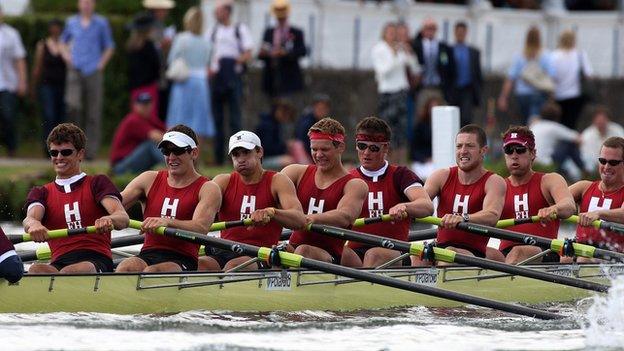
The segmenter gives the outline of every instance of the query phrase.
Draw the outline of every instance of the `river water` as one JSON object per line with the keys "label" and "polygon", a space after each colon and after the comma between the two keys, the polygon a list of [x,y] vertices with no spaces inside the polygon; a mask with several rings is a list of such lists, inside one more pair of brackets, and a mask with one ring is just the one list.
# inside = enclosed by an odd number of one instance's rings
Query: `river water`
{"label": "river water", "polygon": [[[272,313],[244,313],[191,311],[172,315],[122,315],[87,313],[21,314],[0,314],[0,350],[254,350],[424,350],[433,348],[455,350],[613,350],[624,349],[624,278],[614,281],[609,294],[586,299],[573,304],[537,306],[568,316],[563,321],[543,321],[501,313],[484,308],[434,309],[421,307],[342,313],[315,311]],[[7,233],[19,233],[18,227],[4,223],[3,227]]]}

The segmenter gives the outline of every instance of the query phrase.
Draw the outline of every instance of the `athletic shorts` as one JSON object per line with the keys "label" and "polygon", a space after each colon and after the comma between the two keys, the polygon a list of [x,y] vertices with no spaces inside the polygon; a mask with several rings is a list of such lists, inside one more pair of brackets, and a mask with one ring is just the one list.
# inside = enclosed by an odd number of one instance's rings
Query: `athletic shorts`
{"label": "athletic shorts", "polygon": [[[546,263],[560,262],[560,257],[558,253],[552,251],[542,257],[542,261],[540,262]],[[511,246],[501,251],[502,254],[506,257],[515,246]]]}
{"label": "athletic shorts", "polygon": [[450,243],[443,244],[445,245],[436,244],[437,247],[443,248],[452,247],[466,250],[470,252],[475,256],[477,257],[484,258],[486,257],[485,253],[475,249],[463,245],[459,245]]}
{"label": "athletic shorts", "polygon": [[[330,263],[337,264],[341,264],[341,255],[332,254],[332,253],[324,249],[322,249],[326,252],[331,256],[332,262]],[[295,250],[299,245],[297,246],[292,245]],[[310,245],[311,246],[315,247],[316,246]],[[309,244],[304,244],[307,245]],[[302,245],[304,245],[303,243]]]}
{"label": "athletic shorts", "polygon": [[161,249],[148,249],[140,252],[136,257],[141,259],[149,266],[161,263],[167,262],[171,262],[175,263],[179,265],[183,271],[196,271],[198,266],[198,262],[196,258],[184,255],[173,251]]}
{"label": "athletic shorts", "polygon": [[[375,247],[373,246],[361,246],[354,249],[352,249],[358,256],[363,263],[364,259],[365,253],[370,249]],[[411,261],[410,256],[406,256],[401,262],[401,266],[411,266]],[[402,253],[399,254],[402,255]]]}
{"label": "athletic shorts", "polygon": [[77,250],[66,253],[49,264],[54,267],[59,271],[67,266],[81,262],[89,262],[94,265],[98,273],[107,272],[113,272],[114,268],[112,259],[98,252],[90,250]]}
{"label": "athletic shorts", "polygon": [[[233,252],[229,250],[224,250],[212,247],[207,250],[206,255],[216,260],[222,269],[230,260],[240,257],[241,255]],[[257,264],[258,269],[267,269],[271,268],[266,261],[258,261]]]}

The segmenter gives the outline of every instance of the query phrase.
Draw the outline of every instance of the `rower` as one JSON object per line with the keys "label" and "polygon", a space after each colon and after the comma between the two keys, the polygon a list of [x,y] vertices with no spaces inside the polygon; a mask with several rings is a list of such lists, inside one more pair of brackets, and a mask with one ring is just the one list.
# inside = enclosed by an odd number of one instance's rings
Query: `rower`
{"label": "rower", "polygon": [[[486,135],[482,128],[472,123],[461,128],[456,137],[455,155],[457,166],[436,170],[426,181],[424,186],[431,199],[438,197],[439,202],[437,210],[438,215],[441,219],[441,225],[437,237],[437,246],[449,249],[464,254],[504,261],[504,257],[498,250],[487,247],[489,238],[484,236],[469,233],[456,229],[457,224],[463,222],[469,222],[491,226],[495,226],[500,217],[503,206],[505,194],[505,182],[503,178],[483,168],[484,157],[488,150]],[[412,264],[418,265],[422,264],[418,258],[412,256]]]}
{"label": "rower", "polygon": [[24,271],[24,266],[12,243],[7,237],[1,227],[0,230],[0,278],[5,279],[11,283],[15,283],[22,278]]}
{"label": "rower", "polygon": [[[593,181],[582,180],[570,186],[570,190],[575,200],[579,205],[579,223],[576,234],[576,241],[619,252],[624,252],[624,236],[613,232],[595,228],[591,226],[593,221],[600,219],[612,222],[624,223],[624,167],[623,163],[624,155],[624,139],[620,137],[610,137],[602,144],[598,160],[598,169],[601,180]],[[578,262],[588,262],[596,260],[579,257]],[[562,258],[562,261],[570,262],[570,257]]]}
{"label": "rower", "polygon": [[[295,164],[285,167],[281,172],[289,177],[296,186],[298,199],[302,205],[308,223],[314,223],[330,225],[345,228],[350,227],[360,213],[368,190],[365,182],[351,174],[346,170],[342,163],[341,157],[345,150],[345,128],[337,121],[330,118],[323,118],[310,127],[308,134],[311,144],[311,151],[314,165],[301,165]],[[353,251],[344,245],[346,241],[303,230],[293,232],[290,238],[290,243],[295,249],[295,253],[310,258],[331,263],[341,263],[348,266],[358,266],[358,262],[348,259],[354,257],[354,253],[345,255],[346,260],[342,260],[343,250]]]}
{"label": "rower", "polygon": [[[512,126],[502,134],[506,166],[510,174],[506,181],[507,189],[502,214],[502,218],[526,219],[535,216],[539,217],[539,223],[530,223],[515,225],[506,229],[528,234],[537,235],[552,239],[557,239],[560,219],[567,218],[576,212],[576,205],[565,180],[562,176],[556,173],[543,173],[534,171],[532,167],[536,158],[535,139],[533,132],[527,126]],[[541,248],[512,241],[502,240],[498,249],[506,256],[505,263],[516,264],[540,253]],[[559,255],[555,253],[550,253],[539,259],[544,262],[559,262]]]}
{"label": "rower", "polygon": [[23,221],[24,229],[36,243],[50,239],[47,233],[50,229],[79,229],[93,224],[96,228],[96,234],[82,234],[49,240],[52,257],[50,264],[36,263],[29,268],[29,273],[82,273],[113,272],[113,266],[111,248],[111,229],[125,229],[130,221],[122,205],[120,193],[107,176],[103,175],[89,176],[81,170],[81,163],[85,156],[86,137],[82,129],[71,123],[63,123],[55,127],[47,137],[47,144],[53,168],[56,174],[55,180],[42,186],[31,189],[26,202],[27,216]]}
{"label": "rower", "polygon": [[145,241],[139,255],[122,260],[115,272],[174,272],[196,270],[198,266],[198,258],[199,244],[160,235],[153,232],[160,227],[169,227],[203,233],[208,232],[221,203],[221,192],[217,185],[197,172],[195,164],[199,156],[198,140],[194,130],[184,125],[176,125],[167,131],[158,145],[164,157],[166,170],[144,172],[131,181],[122,192],[124,207],[129,208],[139,200],[144,210],[144,220],[140,229],[145,235]]}
{"label": "rower", "polygon": [[[214,181],[220,188],[223,198],[222,204],[218,214],[219,221],[252,220],[254,228],[237,227],[221,230],[221,238],[252,245],[263,247],[271,247],[278,244],[283,227],[294,229],[302,228],[305,224],[305,217],[292,182],[286,175],[272,171],[263,170],[262,161],[264,153],[259,137],[255,133],[248,131],[240,131],[229,138],[229,153],[235,170],[229,174],[221,174],[215,177]],[[250,260],[249,256],[241,256],[231,251],[211,248],[206,257],[200,257],[200,270],[217,270],[222,268],[227,271]],[[258,264],[245,266],[245,270],[259,268]]]}
{"label": "rower", "polygon": [[[391,216],[393,222],[385,222],[370,224],[358,229],[363,232],[401,240],[408,241],[410,222],[409,217],[421,217],[430,216],[433,212],[433,204],[426,191],[422,188],[423,183],[419,177],[407,167],[391,164],[386,160],[389,150],[389,142],[391,138],[391,129],[385,121],[376,117],[367,117],[360,121],[356,127],[356,146],[360,167],[352,170],[351,174],[364,180],[369,187],[368,198],[364,203],[360,217],[365,218],[378,217],[386,213]],[[358,255],[352,259],[359,261],[365,267],[375,267],[396,258],[400,255],[399,251],[379,247],[375,247],[351,241],[347,244]]]}

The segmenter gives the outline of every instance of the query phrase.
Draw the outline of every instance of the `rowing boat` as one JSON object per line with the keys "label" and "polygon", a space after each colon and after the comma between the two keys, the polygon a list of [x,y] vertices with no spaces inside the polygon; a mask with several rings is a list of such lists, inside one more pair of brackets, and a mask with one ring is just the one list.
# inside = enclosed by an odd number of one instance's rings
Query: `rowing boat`
{"label": "rowing boat", "polygon": [[[124,314],[155,314],[197,310],[253,311],[342,310],[376,309],[407,306],[458,307],[461,303],[400,290],[376,284],[348,279],[316,271],[292,269],[248,272],[221,273],[123,274],[28,275],[14,285],[0,279],[0,313],[93,312]],[[368,270],[379,274],[454,291],[502,301],[529,304],[574,301],[596,294],[586,290],[469,267],[450,266],[435,268],[401,268]],[[608,276],[624,274],[624,265],[557,265],[526,266],[533,268],[603,283],[609,283]]]}

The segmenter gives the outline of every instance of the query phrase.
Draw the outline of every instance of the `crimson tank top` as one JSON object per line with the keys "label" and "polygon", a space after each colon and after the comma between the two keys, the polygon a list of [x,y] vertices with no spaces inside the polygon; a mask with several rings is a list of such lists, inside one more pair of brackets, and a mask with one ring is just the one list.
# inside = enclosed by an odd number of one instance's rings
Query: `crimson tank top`
{"label": "crimson tank top", "polygon": [[[199,192],[204,183],[209,179],[200,175],[194,182],[183,188],[175,188],[170,186],[167,181],[168,175],[168,171],[159,171],[148,193],[144,213],[144,218],[151,217],[167,217],[182,220],[188,220],[192,219],[195,209],[199,201]],[[198,256],[199,244],[189,242],[176,238],[169,237],[158,234],[146,233],[142,251],[153,249],[159,249],[172,251],[192,258],[197,260]]]}
{"label": "crimson tank top", "polygon": [[[600,181],[594,181],[583,195],[579,210],[580,213],[585,212],[589,212],[604,209],[603,210],[621,208],[624,201],[624,194],[623,187],[617,190],[609,193],[604,193],[600,190],[599,185]],[[577,241],[593,245],[603,245],[612,250],[620,252],[624,252],[624,236],[613,232],[600,229],[596,229],[593,227],[584,227],[578,226],[576,234]]]}
{"label": "crimson tank top", "polygon": [[[316,186],[315,179],[315,175],[318,168],[314,165],[309,165],[297,186],[297,195],[299,200],[302,205],[304,213],[308,215],[316,213],[321,213],[336,209],[339,202],[342,198],[345,186],[348,181],[355,178],[352,174],[348,174],[338,179],[325,189],[320,189]],[[313,232],[303,231],[294,231],[290,238],[290,243],[294,246],[305,244],[321,248],[325,250],[335,257],[341,257],[345,241]]]}
{"label": "crimson tank top", "polygon": [[[544,173],[535,172],[528,183],[517,186],[512,185],[509,178],[505,179],[507,187],[504,207],[502,213],[501,218],[506,219],[524,219],[536,215],[540,209],[544,208],[549,206],[549,202],[545,199],[541,189],[541,183]],[[559,227],[559,220],[548,222],[545,227],[540,223],[529,223],[512,226],[506,229],[517,232],[541,236],[546,238],[555,239],[557,238]],[[499,247],[501,251],[514,246],[522,245],[522,243],[506,240],[501,240]]]}
{"label": "crimson tank top", "polygon": [[[450,167],[448,179],[442,188],[439,195],[439,204],[437,210],[438,217],[442,217],[447,214],[462,214],[466,213],[470,214],[478,212],[483,209],[483,203],[485,195],[485,185],[488,179],[493,173],[488,171],[474,183],[467,185],[461,184],[458,178],[458,167]],[[437,236],[438,245],[443,246],[450,246],[457,245],[475,250],[485,255],[487,244],[490,238],[455,229],[439,228]]]}
{"label": "crimson tank top", "polygon": [[[231,221],[247,219],[255,210],[270,207],[278,206],[271,192],[271,185],[273,177],[277,172],[271,171],[265,171],[260,181],[255,184],[245,184],[242,180],[239,173],[235,172],[231,173],[228,185],[224,193],[222,205],[218,216],[220,221]],[[282,227],[275,221],[271,221],[266,226],[249,228],[245,227],[238,227],[226,229],[220,232],[222,238],[235,241],[258,246],[270,247],[277,244],[281,235]]]}

